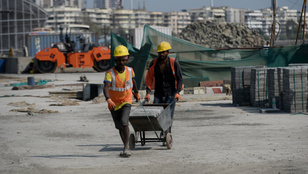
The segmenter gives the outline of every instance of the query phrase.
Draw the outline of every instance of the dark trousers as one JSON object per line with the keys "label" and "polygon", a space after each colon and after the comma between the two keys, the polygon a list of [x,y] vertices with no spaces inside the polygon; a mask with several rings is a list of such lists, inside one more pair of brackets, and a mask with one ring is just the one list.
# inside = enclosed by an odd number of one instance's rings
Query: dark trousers
{"label": "dark trousers", "polygon": [[173,96],[161,97],[155,97],[154,95],[154,99],[153,104],[166,103],[173,103],[170,105],[171,117],[171,126],[169,127],[169,131],[171,134],[171,130],[173,122],[173,118],[175,106],[175,102],[172,101],[176,100],[174,98],[174,94]]}

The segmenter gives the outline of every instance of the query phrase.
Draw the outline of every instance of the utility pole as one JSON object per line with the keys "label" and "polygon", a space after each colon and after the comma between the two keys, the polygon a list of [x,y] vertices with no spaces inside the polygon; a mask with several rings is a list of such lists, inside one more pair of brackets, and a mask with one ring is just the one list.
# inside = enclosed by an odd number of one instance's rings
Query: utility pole
{"label": "utility pole", "polygon": [[304,0],[305,7],[304,8],[304,18],[303,31],[303,43],[302,44],[306,43],[305,42],[305,33],[306,19],[306,14],[307,4],[307,0]]}
{"label": "utility pole", "polygon": [[297,45],[298,35],[299,37],[300,27],[302,22],[303,12],[304,14],[304,18],[303,33],[303,43],[304,45],[305,35],[305,27],[306,21],[305,23],[306,19],[306,12],[307,0],[304,0],[303,3],[301,14],[301,15],[298,27],[297,34],[296,38],[295,45]]}
{"label": "utility pole", "polygon": [[271,47],[274,46],[275,42],[274,44],[275,40],[275,36],[276,24],[276,0],[272,0],[273,15],[273,19],[272,30],[271,34],[270,45]]}

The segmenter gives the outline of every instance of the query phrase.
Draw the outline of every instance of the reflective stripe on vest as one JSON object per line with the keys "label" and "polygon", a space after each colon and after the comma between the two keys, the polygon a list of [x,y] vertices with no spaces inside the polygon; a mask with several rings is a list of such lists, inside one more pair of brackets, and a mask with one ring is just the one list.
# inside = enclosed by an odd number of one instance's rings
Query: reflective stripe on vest
{"label": "reflective stripe on vest", "polygon": [[130,89],[131,88],[133,88],[132,75],[132,69],[129,67],[125,67],[125,70],[127,70],[129,74],[129,79],[126,80],[126,83],[124,88],[117,87],[116,82],[116,77],[114,68],[110,69],[110,70],[112,77],[112,84],[109,88],[110,90],[115,91],[123,92]]}

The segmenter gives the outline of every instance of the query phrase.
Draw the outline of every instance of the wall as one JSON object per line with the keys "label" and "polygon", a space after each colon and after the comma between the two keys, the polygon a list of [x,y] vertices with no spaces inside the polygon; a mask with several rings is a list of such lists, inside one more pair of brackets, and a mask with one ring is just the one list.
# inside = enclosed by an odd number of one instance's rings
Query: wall
{"label": "wall", "polygon": [[3,59],[4,61],[2,72],[4,73],[13,74],[21,74],[25,69],[33,58],[34,57],[0,57],[0,59]]}

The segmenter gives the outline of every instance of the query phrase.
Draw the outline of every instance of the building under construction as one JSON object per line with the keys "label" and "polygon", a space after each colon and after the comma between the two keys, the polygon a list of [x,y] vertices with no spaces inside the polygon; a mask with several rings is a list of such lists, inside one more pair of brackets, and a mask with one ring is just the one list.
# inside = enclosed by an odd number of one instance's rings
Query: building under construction
{"label": "building under construction", "polygon": [[0,53],[8,52],[11,48],[15,50],[22,50],[23,47],[27,45],[27,35],[32,32],[35,28],[39,28],[44,27],[47,20],[47,13],[44,9],[33,3],[27,0],[1,0],[0,3]]}

